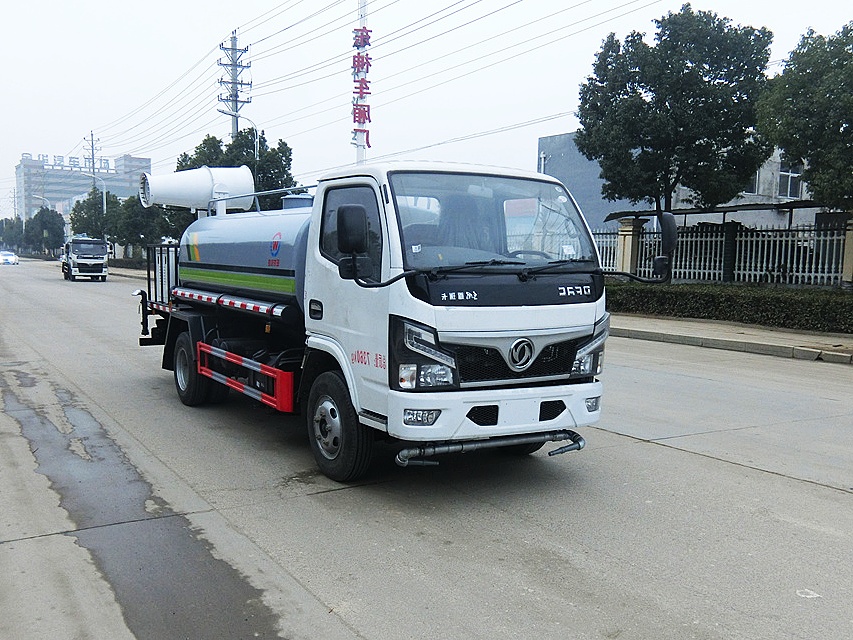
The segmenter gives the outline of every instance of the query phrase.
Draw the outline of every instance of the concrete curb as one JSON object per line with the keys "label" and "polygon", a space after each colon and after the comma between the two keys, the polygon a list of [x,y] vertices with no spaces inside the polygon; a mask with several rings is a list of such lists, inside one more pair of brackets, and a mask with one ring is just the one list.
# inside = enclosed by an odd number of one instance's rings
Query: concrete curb
{"label": "concrete curb", "polygon": [[611,327],[610,336],[621,337],[694,346],[796,359],[813,360],[851,365],[853,361],[853,355],[846,353],[819,349],[811,347],[764,343],[755,341],[705,337],[693,335],[673,334],[630,328]]}

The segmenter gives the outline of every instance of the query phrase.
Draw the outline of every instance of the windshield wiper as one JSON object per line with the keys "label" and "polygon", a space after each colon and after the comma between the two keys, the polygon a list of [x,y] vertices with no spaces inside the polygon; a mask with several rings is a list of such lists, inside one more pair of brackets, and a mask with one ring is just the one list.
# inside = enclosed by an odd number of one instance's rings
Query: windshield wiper
{"label": "windshield wiper", "polygon": [[544,265],[522,269],[518,274],[519,281],[527,281],[533,275],[563,266],[571,264],[590,263],[595,262],[591,259],[585,258],[570,258],[572,259],[567,259],[551,261]]}
{"label": "windshield wiper", "polygon": [[477,268],[491,266],[522,265],[527,264],[522,261],[495,259],[484,261],[471,261],[467,262],[462,265],[446,266],[439,266],[426,269],[419,269],[420,272],[427,274],[430,280],[436,280],[440,276],[451,272],[455,272],[469,270],[473,268]]}

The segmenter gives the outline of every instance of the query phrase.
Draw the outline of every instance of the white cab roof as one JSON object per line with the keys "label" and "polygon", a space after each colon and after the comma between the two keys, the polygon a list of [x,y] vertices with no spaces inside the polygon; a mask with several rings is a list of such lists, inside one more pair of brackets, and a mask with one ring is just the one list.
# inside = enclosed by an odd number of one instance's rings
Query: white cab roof
{"label": "white cab roof", "polygon": [[461,163],[451,163],[428,161],[387,161],[342,167],[326,174],[321,178],[319,182],[361,176],[371,176],[381,183],[385,181],[385,176],[391,172],[420,172],[471,173],[535,179],[556,182],[560,182],[551,176],[530,171],[493,166]]}

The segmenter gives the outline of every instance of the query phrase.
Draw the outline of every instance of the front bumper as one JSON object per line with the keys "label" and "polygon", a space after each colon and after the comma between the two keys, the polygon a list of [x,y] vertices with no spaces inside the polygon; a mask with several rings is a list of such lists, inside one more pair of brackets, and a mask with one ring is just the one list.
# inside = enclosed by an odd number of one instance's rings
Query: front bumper
{"label": "front bumper", "polygon": [[[600,403],[595,411],[588,411],[586,399],[601,397],[603,384],[597,381],[590,383],[541,387],[422,393],[389,392],[388,432],[392,437],[415,442],[440,442],[483,439],[501,436],[510,436],[579,428],[596,424],[600,417]],[[439,409],[441,413],[435,423],[429,426],[413,426],[402,423],[405,409],[427,411]]]}
{"label": "front bumper", "polygon": [[77,262],[76,265],[72,265],[71,271],[72,275],[85,277],[88,276],[93,276],[108,275],[108,266],[103,263],[93,263]]}

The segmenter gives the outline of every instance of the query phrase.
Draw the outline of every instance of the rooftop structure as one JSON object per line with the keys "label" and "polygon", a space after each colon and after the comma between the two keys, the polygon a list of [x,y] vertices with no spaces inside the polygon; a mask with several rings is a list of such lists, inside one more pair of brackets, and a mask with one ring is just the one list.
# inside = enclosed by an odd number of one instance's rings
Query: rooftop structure
{"label": "rooftop structure", "polygon": [[16,169],[16,211],[24,220],[28,220],[49,202],[52,207],[67,218],[74,198],[89,192],[93,187],[107,191],[123,199],[137,194],[141,172],[151,172],[151,159],[125,155],[115,159],[95,158],[95,168],[90,157],[82,158],[23,153]]}

